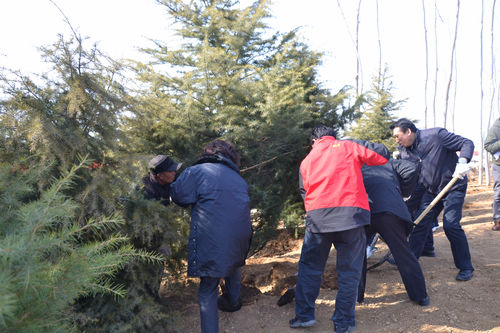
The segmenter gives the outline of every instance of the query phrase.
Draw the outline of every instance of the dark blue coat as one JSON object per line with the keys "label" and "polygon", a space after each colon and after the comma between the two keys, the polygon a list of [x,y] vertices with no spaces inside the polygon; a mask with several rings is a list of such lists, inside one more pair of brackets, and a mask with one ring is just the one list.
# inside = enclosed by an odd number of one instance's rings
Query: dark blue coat
{"label": "dark blue coat", "polygon": [[387,164],[379,166],[363,166],[361,170],[366,191],[368,196],[371,214],[389,213],[394,215],[407,222],[412,223],[412,219],[403,198],[411,194],[418,178],[418,165],[412,162],[405,160],[397,160],[391,159]]}
{"label": "dark blue coat", "polygon": [[182,206],[192,205],[191,214],[191,224],[188,248],[188,276],[217,277],[225,277],[231,274],[237,267],[243,266],[249,249],[252,233],[249,204],[248,185],[240,175],[237,166],[224,156],[214,155],[213,157],[203,158],[194,165],[186,169],[170,187],[170,194],[173,201]]}
{"label": "dark blue coat", "polygon": [[[449,132],[443,128],[430,128],[432,129],[417,130],[416,134],[416,138],[412,146],[407,148],[400,146],[401,154],[401,159],[407,159],[413,161],[421,161],[422,165],[419,181],[428,191],[434,194],[438,194],[448,183],[452,178],[458,159],[456,152],[460,150],[460,157],[463,157],[470,161],[473,155],[474,149],[473,141]],[[465,190],[467,185],[467,176],[457,182],[451,190]]]}

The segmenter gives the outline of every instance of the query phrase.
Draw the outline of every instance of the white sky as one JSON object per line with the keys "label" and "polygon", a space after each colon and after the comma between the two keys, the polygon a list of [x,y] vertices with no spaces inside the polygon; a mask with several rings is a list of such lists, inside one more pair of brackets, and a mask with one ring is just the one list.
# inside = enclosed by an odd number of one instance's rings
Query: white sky
{"label": "white sky", "polygon": [[[324,52],[323,64],[318,71],[320,79],[326,87],[335,92],[346,84],[355,86],[356,57],[354,40],[356,29],[357,0],[274,0],[270,13],[275,17],[268,22],[274,28],[284,32],[301,26],[300,34],[313,50]],[[154,0],[54,0],[67,16],[75,29],[83,36],[88,36],[90,42],[97,42],[101,50],[115,58],[140,58],[137,47],[152,46],[147,38],[168,40],[172,30],[164,7],[155,4]],[[394,86],[394,93],[398,99],[408,99],[402,110],[396,113],[396,117],[408,117],[420,120],[418,127],[424,128],[424,117],[425,51],[422,6],[421,0],[379,0],[379,15],[382,52],[382,63],[387,64]],[[69,37],[70,31],[58,9],[48,0],[0,0],[0,65],[30,73],[41,73],[44,69],[37,47],[55,42],[59,32]],[[454,129],[449,116],[447,126],[448,130],[472,139],[479,149],[481,95],[480,72],[480,52],[481,2],[477,0],[461,0],[459,29],[456,50],[457,85],[455,108],[455,124]],[[446,93],[450,72],[451,49],[455,25],[457,1],[437,0],[439,13],[438,25],[438,94],[436,100],[436,126],[443,126],[443,115]],[[361,7],[359,40],[362,71],[362,85],[365,90],[369,88],[373,76],[377,75],[379,58],[375,0],[364,0]],[[484,21],[484,113],[486,119],[489,112],[491,95],[491,11],[493,0],[483,0],[486,7]],[[434,0],[425,0],[429,48],[428,127],[433,127],[432,106],[435,70]],[[454,82],[450,89],[448,113],[453,111],[455,88]],[[499,34],[499,5],[496,6],[495,35]],[[494,118],[498,117],[498,91],[494,98]],[[499,54],[499,42],[495,40],[495,53]],[[487,120],[483,119],[483,131],[486,131]],[[494,86],[499,88],[497,80]]]}

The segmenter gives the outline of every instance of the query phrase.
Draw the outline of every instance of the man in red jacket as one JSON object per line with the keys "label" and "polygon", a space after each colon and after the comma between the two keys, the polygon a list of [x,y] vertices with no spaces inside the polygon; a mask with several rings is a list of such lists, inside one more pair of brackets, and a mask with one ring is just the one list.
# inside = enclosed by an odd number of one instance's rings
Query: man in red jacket
{"label": "man in red jacket", "polygon": [[311,136],[312,150],[301,163],[299,177],[300,191],[304,201],[306,213],[306,231],[301,253],[296,291],[295,318],[290,320],[290,327],[295,328],[315,325],[314,305],[319,292],[322,275],[332,243],[337,251],[337,260],[338,290],[333,320],[335,332],[348,332],[355,328],[355,306],[366,244],[366,239],[364,227],[370,223],[370,215],[368,199],[363,183],[361,169],[363,165],[381,165],[386,163],[390,157],[388,149],[383,146],[382,155],[352,141],[335,140],[335,130],[322,125],[313,129]]}

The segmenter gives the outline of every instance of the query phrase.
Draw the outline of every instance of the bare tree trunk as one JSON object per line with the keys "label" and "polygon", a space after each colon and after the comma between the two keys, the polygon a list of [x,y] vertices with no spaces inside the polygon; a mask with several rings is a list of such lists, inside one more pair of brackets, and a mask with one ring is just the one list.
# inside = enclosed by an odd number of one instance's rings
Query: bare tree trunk
{"label": "bare tree trunk", "polygon": [[[488,130],[491,126],[491,122],[493,119],[494,99],[496,92],[496,74],[495,65],[494,42],[494,28],[495,10],[496,0],[493,0],[492,8],[491,29],[491,75],[490,79],[491,89],[490,110],[488,120]],[[490,166],[489,159],[487,159],[486,178],[486,184],[489,186],[491,182],[489,171],[490,171]]]}
{"label": "bare tree trunk", "polygon": [[491,90],[490,109],[488,121],[488,129],[493,119],[494,100],[496,92],[496,65],[494,49],[495,44],[494,43],[494,26],[495,10],[496,0],[493,0],[492,8],[491,29],[491,74],[490,78],[491,86]]}
{"label": "bare tree trunk", "polygon": [[454,87],[453,102],[453,106],[451,115],[452,121],[452,132],[455,132],[455,116],[456,102],[456,98],[458,82],[458,70],[457,61],[455,61],[454,72],[455,78]]}
{"label": "bare tree trunk", "polygon": [[[362,0],[359,0],[357,12],[356,36],[356,47],[357,61],[356,82],[356,94],[358,97],[360,93],[360,89],[361,91],[363,90],[362,83],[362,78],[360,78],[361,66],[359,52],[359,37],[360,11]],[[361,82],[361,89],[359,88],[360,84],[360,80]]]}
{"label": "bare tree trunk", "polygon": [[448,108],[449,96],[449,92],[453,77],[454,65],[455,58],[456,54],[456,43],[458,31],[459,18],[460,6],[460,0],[457,0],[457,8],[456,21],[454,37],[452,48],[451,58],[451,62],[450,75],[447,87],[445,103],[444,118],[444,126],[446,129],[447,119]]}
{"label": "bare tree trunk", "polygon": [[[341,5],[340,0],[337,0],[337,4],[338,6],[350,38],[353,44],[356,49],[357,71],[357,74],[355,79],[356,89],[356,95],[359,96],[359,91],[358,84],[361,68],[361,64],[358,46],[357,35],[356,38],[356,42],[354,39],[350,28],[347,20],[344,13]],[[359,8],[358,10],[358,21],[359,19]],[[358,5],[361,5],[361,0],[360,0],[360,4]]]}
{"label": "bare tree trunk", "polygon": [[382,54],[381,41],[380,34],[380,30],[379,11],[379,2],[380,1],[376,0],[376,8],[377,28],[377,35],[378,39],[379,55],[378,74],[378,86],[380,89],[381,79],[381,74]]}
{"label": "bare tree trunk", "polygon": [[484,0],[481,0],[481,20],[480,43],[480,150],[479,148],[480,154],[480,159],[478,177],[478,185],[482,185],[483,174],[484,158],[484,154],[483,119],[483,102],[484,98],[483,85],[483,60],[484,56],[483,51],[483,45],[484,23]]}
{"label": "bare tree trunk", "polygon": [[436,103],[437,93],[438,73],[439,69],[438,62],[438,47],[437,26],[437,16],[438,18],[437,0],[435,0],[434,3],[434,29],[435,51],[435,74],[434,87],[433,108],[433,126],[436,127]]}
{"label": "bare tree trunk", "polygon": [[[428,114],[427,93],[429,70],[429,66],[428,45],[427,28],[426,19],[425,0],[422,0],[423,18],[424,33],[425,45],[426,70],[426,72],[424,90],[425,107],[424,112],[424,124],[425,128],[428,128]],[[378,0],[377,1],[377,16],[378,14]],[[380,72],[380,66],[379,68],[379,74]]]}

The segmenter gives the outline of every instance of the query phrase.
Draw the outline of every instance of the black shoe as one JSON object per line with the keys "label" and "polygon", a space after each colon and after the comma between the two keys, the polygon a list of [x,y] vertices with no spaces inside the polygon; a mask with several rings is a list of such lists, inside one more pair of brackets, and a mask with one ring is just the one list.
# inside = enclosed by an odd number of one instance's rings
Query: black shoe
{"label": "black shoe", "polygon": [[434,251],[425,251],[427,252],[423,252],[421,255],[421,256],[430,257],[436,257],[436,255]]}
{"label": "black shoe", "polygon": [[430,300],[429,296],[426,296],[425,298],[417,302],[420,306],[428,306],[430,304]]}
{"label": "black shoe", "polygon": [[279,299],[277,303],[278,306],[282,306],[289,303],[294,299],[295,295],[295,288],[293,287],[289,288],[288,289]]}
{"label": "black shoe", "polygon": [[316,322],[314,319],[306,321],[304,321],[296,317],[289,321],[289,324],[291,328],[301,328],[310,327],[316,324]]}
{"label": "black shoe", "polygon": [[334,325],[334,333],[347,333],[355,330],[356,328],[355,324],[354,326],[343,327]]}
{"label": "black shoe", "polygon": [[242,302],[241,299],[238,299],[238,302],[234,305],[230,303],[229,298],[226,294],[221,294],[223,295],[219,296],[217,301],[218,309],[225,312],[234,312],[240,310],[242,306]]}
{"label": "black shoe", "polygon": [[473,276],[473,270],[460,270],[456,277],[456,280],[461,281],[466,281],[470,280]]}

